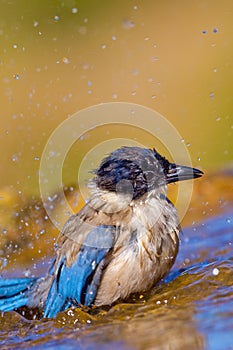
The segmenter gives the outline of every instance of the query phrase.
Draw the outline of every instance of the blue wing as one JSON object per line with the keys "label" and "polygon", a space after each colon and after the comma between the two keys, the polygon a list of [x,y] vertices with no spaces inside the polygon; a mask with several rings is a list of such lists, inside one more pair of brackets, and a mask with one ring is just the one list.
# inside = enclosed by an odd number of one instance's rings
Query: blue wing
{"label": "blue wing", "polygon": [[105,258],[112,246],[114,241],[116,226],[102,225],[96,227],[89,232],[74,262],[71,266],[67,266],[66,259],[64,256],[61,260],[56,275],[49,292],[44,312],[44,317],[54,317],[57,313],[66,309],[72,305],[82,304],[87,306],[93,304],[98,288],[103,268],[105,264]]}

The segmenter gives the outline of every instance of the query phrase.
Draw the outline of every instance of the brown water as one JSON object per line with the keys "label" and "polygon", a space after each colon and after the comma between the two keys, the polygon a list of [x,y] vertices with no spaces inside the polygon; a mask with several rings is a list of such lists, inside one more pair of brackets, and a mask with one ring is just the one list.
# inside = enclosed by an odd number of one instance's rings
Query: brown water
{"label": "brown water", "polygon": [[228,203],[223,212],[189,228],[184,229],[181,241],[181,246],[175,266],[165,280],[146,294],[134,296],[125,303],[115,305],[109,310],[105,309],[87,310],[75,309],[59,314],[57,318],[52,320],[29,320],[14,312],[5,313],[1,315],[0,320],[1,327],[0,336],[1,349],[24,349],[32,347],[36,349],[95,349],[199,349],[233,349],[233,223],[232,206]]}

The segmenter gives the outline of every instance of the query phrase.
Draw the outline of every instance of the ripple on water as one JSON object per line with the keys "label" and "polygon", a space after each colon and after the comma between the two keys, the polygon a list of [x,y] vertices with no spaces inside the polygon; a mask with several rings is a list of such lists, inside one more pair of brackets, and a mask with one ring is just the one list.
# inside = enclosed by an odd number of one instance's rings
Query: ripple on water
{"label": "ripple on water", "polygon": [[70,310],[60,314],[53,320],[27,320],[15,312],[6,313],[0,316],[0,342],[3,349],[25,349],[29,347],[39,348],[56,349],[106,349],[110,347],[114,349],[161,349],[170,348],[174,350],[187,349],[222,349],[224,343],[224,349],[230,348],[232,343],[233,295],[233,258],[231,241],[233,237],[233,221],[229,213],[211,218],[194,227],[185,229],[179,254],[174,268],[164,281],[150,291],[130,298],[127,302],[113,306],[110,310],[106,309],[96,309],[90,313],[87,309]]}

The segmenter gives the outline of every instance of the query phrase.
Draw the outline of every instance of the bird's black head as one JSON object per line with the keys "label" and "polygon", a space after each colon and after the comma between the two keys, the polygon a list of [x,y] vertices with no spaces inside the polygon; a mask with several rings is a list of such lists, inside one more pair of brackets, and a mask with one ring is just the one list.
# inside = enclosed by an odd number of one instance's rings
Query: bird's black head
{"label": "bird's black head", "polygon": [[96,172],[95,182],[100,189],[107,190],[113,192],[121,192],[131,194],[133,199],[139,198],[146,193],[157,188],[164,186],[169,183],[192,178],[200,177],[203,173],[199,170],[188,167],[176,165],[160,155],[155,149],[151,150],[151,149],[136,147],[128,147],[124,146],[114,151],[102,161]]}

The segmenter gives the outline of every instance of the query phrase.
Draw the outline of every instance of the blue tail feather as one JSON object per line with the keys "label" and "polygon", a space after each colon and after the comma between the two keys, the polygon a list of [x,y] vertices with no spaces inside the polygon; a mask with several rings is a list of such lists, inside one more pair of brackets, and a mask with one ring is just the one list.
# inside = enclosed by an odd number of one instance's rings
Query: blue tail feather
{"label": "blue tail feather", "polygon": [[0,310],[3,311],[10,311],[18,308],[22,306],[26,306],[31,295],[30,294],[30,288],[33,286],[37,279],[35,278],[22,278],[8,279],[4,279],[0,278]]}
{"label": "blue tail feather", "polygon": [[65,310],[69,307],[77,305],[82,305],[89,306],[93,304],[96,296],[105,264],[105,259],[108,253],[111,249],[116,235],[116,226],[102,225],[93,228],[87,235],[82,245],[71,263],[69,262],[65,253],[52,268],[47,276],[40,278],[28,278],[4,279],[0,278],[0,311],[10,311],[18,308],[24,306],[41,308],[44,312],[43,317],[54,317],[60,312]]}
{"label": "blue tail feather", "polygon": [[53,281],[52,285],[50,289],[49,296],[47,300],[46,307],[44,311],[44,317],[54,317],[57,313],[58,311],[62,311],[63,309],[63,305],[65,304],[66,298],[66,297],[59,293],[57,293],[56,285],[56,281]]}

